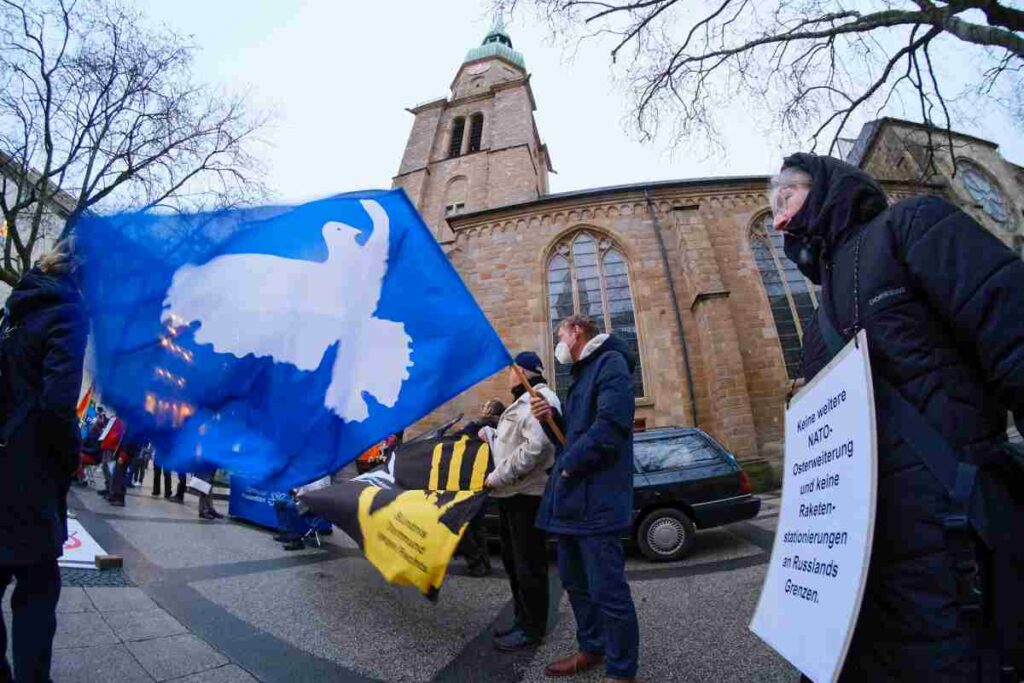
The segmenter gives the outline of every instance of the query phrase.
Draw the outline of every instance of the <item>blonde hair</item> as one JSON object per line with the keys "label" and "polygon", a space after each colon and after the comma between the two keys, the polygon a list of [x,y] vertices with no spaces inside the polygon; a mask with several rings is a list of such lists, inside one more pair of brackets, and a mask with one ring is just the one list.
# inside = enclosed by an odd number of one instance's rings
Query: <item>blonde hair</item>
{"label": "blonde hair", "polygon": [[73,268],[73,258],[72,253],[74,245],[70,239],[63,239],[57,243],[51,251],[41,256],[37,261],[37,265],[42,272],[51,275],[62,275],[68,273]]}

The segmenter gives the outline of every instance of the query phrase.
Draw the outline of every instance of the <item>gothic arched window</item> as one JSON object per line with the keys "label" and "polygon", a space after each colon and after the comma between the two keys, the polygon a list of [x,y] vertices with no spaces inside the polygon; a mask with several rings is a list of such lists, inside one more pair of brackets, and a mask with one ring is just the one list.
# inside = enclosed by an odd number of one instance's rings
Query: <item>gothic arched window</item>
{"label": "gothic arched window", "polygon": [[[558,243],[548,263],[549,317],[554,342],[557,343],[557,331],[561,321],[572,314],[584,314],[592,318],[603,332],[614,333],[631,348],[636,364],[633,376],[634,392],[637,397],[645,396],[637,327],[626,259],[610,239],[588,231],[578,231]],[[571,382],[569,367],[556,362],[553,380],[557,391],[564,398]]]}
{"label": "gothic arched window", "polygon": [[460,156],[461,152],[465,128],[465,117],[456,117],[452,123],[451,134],[449,144],[448,157],[454,157]]}
{"label": "gothic arched window", "polygon": [[482,113],[476,113],[471,116],[470,121],[470,132],[468,153],[479,152],[482,144],[484,117]]}
{"label": "gothic arched window", "polygon": [[789,377],[794,380],[802,375],[802,343],[804,327],[814,315],[818,301],[817,287],[803,276],[795,264],[786,257],[783,250],[783,233],[772,229],[772,214],[764,214],[754,221],[751,231],[750,242],[756,264],[759,270],[773,316]]}

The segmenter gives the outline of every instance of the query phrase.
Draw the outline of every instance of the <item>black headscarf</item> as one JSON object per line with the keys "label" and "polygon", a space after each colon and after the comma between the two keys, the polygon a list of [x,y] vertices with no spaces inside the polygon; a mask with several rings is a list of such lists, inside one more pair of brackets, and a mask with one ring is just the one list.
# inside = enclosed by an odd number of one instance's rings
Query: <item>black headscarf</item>
{"label": "black headscarf", "polygon": [[803,207],[792,219],[786,229],[785,244],[786,255],[795,262],[803,274],[816,284],[820,284],[820,257],[837,245],[852,228],[869,221],[888,207],[887,197],[878,182],[863,170],[834,158],[807,153],[798,153],[785,158],[782,169],[793,167],[806,171],[812,178],[812,185]]}

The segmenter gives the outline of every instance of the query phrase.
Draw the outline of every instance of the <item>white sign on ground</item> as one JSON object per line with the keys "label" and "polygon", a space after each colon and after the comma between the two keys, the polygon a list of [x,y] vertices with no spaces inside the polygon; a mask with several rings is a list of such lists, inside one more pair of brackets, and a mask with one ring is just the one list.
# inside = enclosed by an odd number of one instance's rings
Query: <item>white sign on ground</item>
{"label": "white sign on ground", "polygon": [[107,554],[76,519],[67,519],[68,538],[63,547],[63,555],[59,560],[59,565],[63,567],[76,568],[88,568],[95,569],[95,556]]}
{"label": "white sign on ground", "polygon": [[770,563],[756,611],[749,628],[816,683],[834,682],[841,671],[859,611],[871,553],[875,508],[877,463],[874,398],[866,335],[862,330],[791,402],[786,412],[784,480],[780,514]]}

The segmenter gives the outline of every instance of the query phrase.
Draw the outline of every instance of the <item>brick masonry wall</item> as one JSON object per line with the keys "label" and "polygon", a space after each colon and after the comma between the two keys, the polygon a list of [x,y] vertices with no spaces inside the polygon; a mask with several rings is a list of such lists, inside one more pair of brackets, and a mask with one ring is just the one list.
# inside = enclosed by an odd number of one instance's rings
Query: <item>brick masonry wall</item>
{"label": "brick masonry wall", "polygon": [[[610,237],[627,257],[640,337],[646,396],[638,400],[637,413],[650,427],[692,424],[681,347],[662,259],[645,202],[633,191],[622,196],[506,213],[497,219],[476,222],[472,217],[458,220],[451,259],[510,350],[535,349],[552,365],[551,330],[547,316],[546,263],[556,243],[581,228]],[[713,243],[707,236],[715,227],[708,228],[702,241],[688,247],[671,234],[679,228],[667,222],[667,211],[659,213],[687,337],[700,424],[743,457],[757,457],[759,449],[751,402],[748,397],[740,334],[728,298],[705,300],[693,310],[686,304],[696,297],[692,272],[682,266],[685,261],[711,270],[717,269]],[[503,377],[471,389],[429,421],[434,424],[459,411],[473,412],[487,396],[506,394]],[[659,203],[668,211],[674,198],[659,197]],[[695,196],[678,197],[679,202],[693,203]],[[713,287],[722,289],[720,276]]]}

